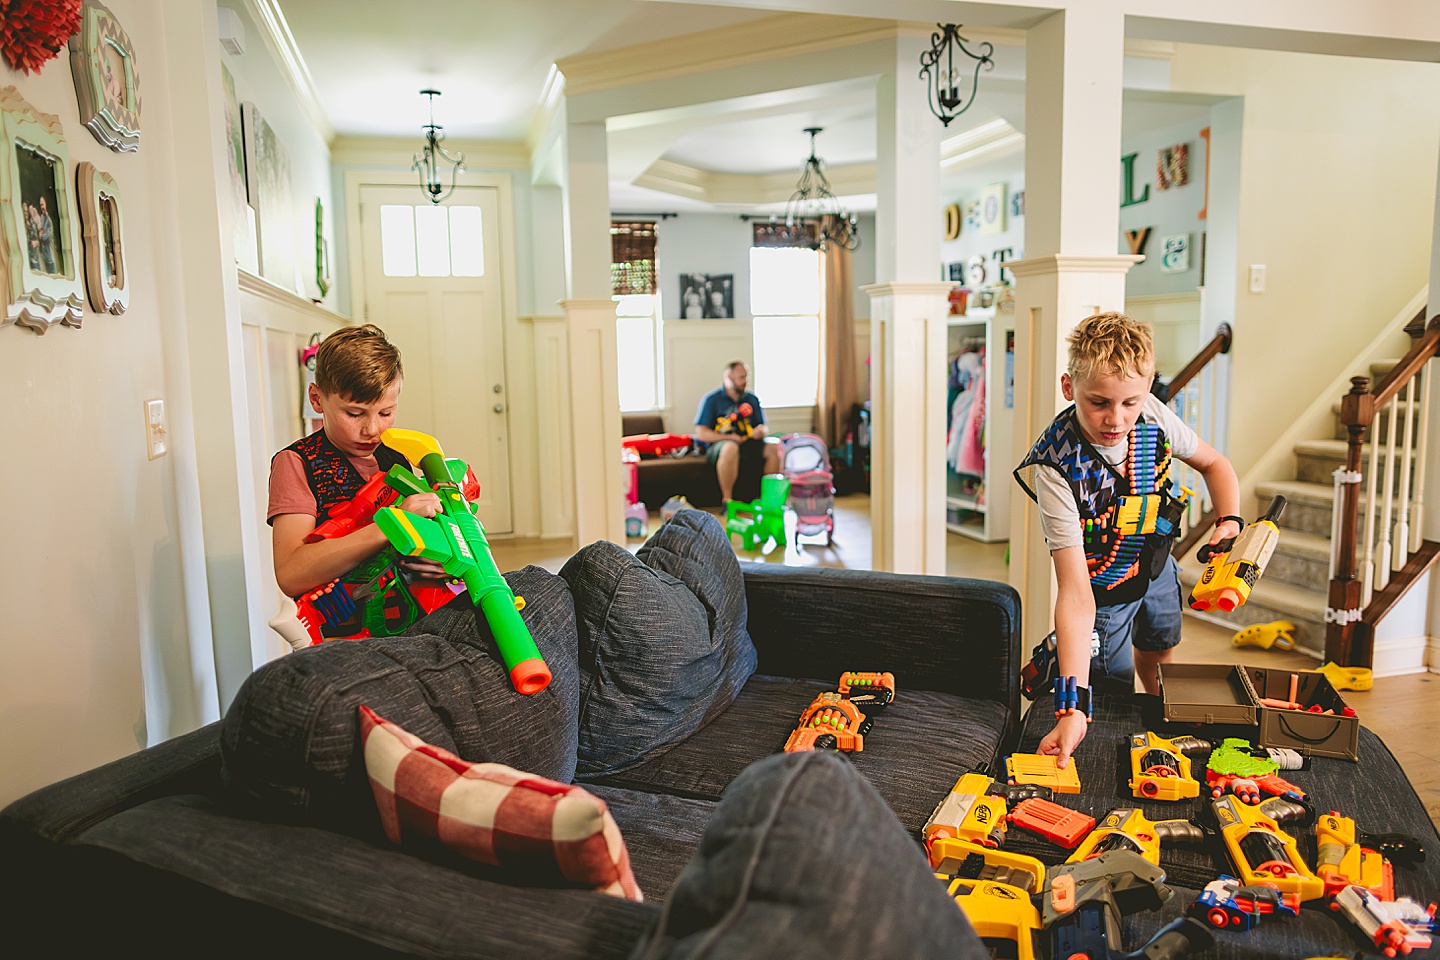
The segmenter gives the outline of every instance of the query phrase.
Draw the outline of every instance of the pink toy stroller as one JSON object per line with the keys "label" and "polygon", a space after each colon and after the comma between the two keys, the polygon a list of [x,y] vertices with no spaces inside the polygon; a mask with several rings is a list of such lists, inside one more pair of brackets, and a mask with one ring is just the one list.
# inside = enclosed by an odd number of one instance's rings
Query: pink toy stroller
{"label": "pink toy stroller", "polygon": [[824,533],[827,547],[832,541],[834,525],[834,479],[830,464],[828,450],[822,437],[811,434],[792,433],[781,437],[781,472],[791,483],[786,505],[797,515],[796,548],[800,547],[799,538]]}

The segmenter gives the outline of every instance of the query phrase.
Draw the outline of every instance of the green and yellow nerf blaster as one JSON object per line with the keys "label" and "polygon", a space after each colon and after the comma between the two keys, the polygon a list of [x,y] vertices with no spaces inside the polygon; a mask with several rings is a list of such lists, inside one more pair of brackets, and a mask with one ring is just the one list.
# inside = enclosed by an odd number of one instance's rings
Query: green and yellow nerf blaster
{"label": "green and yellow nerf blaster", "polygon": [[[534,694],[548,686],[552,675],[519,612],[525,602],[515,595],[496,567],[483,529],[459,487],[468,466],[458,459],[446,460],[438,442],[431,436],[412,430],[389,429],[382,436],[382,441],[418,465],[433,491],[439,495],[443,511],[431,520],[390,506],[376,511],[374,521],[401,555],[422,557],[440,563],[448,574],[464,582],[472,602],[486,618],[514,688],[522,694]],[[421,488],[402,493],[428,492]]]}

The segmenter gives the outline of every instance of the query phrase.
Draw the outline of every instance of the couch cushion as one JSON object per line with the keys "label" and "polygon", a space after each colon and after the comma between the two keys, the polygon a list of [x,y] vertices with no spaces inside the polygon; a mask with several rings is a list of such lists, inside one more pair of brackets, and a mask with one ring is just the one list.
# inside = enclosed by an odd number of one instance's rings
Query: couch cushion
{"label": "couch cushion", "polygon": [[[680,579],[661,569],[655,569],[611,542],[599,541],[579,550],[560,571],[574,595],[580,634],[581,698],[577,778],[583,781],[616,772],[657,755],[687,737],[727,707],[754,666],[753,646],[735,620],[737,606],[722,587],[700,583],[707,556],[714,567],[715,542],[723,536],[712,516],[709,530],[702,521],[679,525],[672,533],[667,522],[652,540],[662,539],[668,549],[650,551],[656,560],[693,579],[701,590],[703,601]],[[727,545],[724,551],[738,581],[738,565]],[[744,624],[742,596],[738,623]]]}
{"label": "couch cushion", "polygon": [[291,654],[261,667],[243,684],[223,721],[221,743],[223,781],[234,795],[264,804],[272,815],[307,815],[349,830],[378,831],[379,825],[361,754],[356,709],[363,702],[426,741],[470,761],[501,763],[561,782],[573,780],[579,705],[576,627],[570,594],[562,580],[535,566],[506,575],[508,583],[528,601],[522,615],[554,676],[542,692],[527,697],[514,692],[484,620],[460,599],[416,623],[431,634],[359,641],[334,641]]}
{"label": "couch cushion", "polygon": [[625,839],[636,881],[645,894],[647,902],[663,901],[686,864],[698,848],[702,835],[716,807],[715,802],[600,785],[589,785],[586,789],[604,801]]}
{"label": "couch cushion", "polygon": [[499,764],[471,763],[426,743],[361,704],[361,739],[368,774],[387,839],[423,851],[439,845],[464,857],[500,869],[500,878],[529,884],[578,886],[639,901],[644,899],[631,871],[626,845],[604,802],[580,787],[562,784]]}
{"label": "couch cushion", "polygon": [[[906,690],[903,676],[897,678],[898,696],[877,719],[860,753],[846,754],[847,760],[875,786],[908,831],[916,833],[961,775],[993,761],[1007,717],[1003,703],[966,699],[951,694]],[[782,749],[801,712],[819,692],[835,689],[835,684],[756,675],[751,678],[727,712],[671,750],[627,770],[604,777],[602,783],[634,790],[648,790],[717,801],[732,780],[750,763]],[[857,667],[884,666],[858,663]]]}
{"label": "couch cushion", "polygon": [[707,828],[700,850],[672,890],[657,927],[637,945],[633,960],[680,957],[773,958],[835,960],[901,957],[989,958],[988,950],[930,870],[918,845],[902,829],[871,785],[844,760],[829,752],[774,756],[752,766],[734,781]]}

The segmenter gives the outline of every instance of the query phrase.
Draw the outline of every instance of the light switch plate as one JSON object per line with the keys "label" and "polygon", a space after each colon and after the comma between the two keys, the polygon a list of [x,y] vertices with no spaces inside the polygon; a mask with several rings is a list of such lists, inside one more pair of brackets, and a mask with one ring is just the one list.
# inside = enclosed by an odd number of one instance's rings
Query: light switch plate
{"label": "light switch plate", "polygon": [[1249,292],[1256,294],[1260,294],[1265,292],[1266,282],[1266,266],[1262,264],[1252,264],[1249,268]]}
{"label": "light switch plate", "polygon": [[145,413],[148,456],[151,461],[163,455],[168,451],[168,430],[165,419],[164,399],[152,399],[145,401]]}

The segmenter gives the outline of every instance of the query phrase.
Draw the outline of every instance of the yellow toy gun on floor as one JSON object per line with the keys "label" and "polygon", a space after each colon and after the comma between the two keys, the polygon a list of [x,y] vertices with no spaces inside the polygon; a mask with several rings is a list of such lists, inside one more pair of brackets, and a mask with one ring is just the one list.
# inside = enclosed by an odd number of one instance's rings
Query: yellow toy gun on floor
{"label": "yellow toy gun on floor", "polygon": [[515,689],[522,694],[534,694],[548,686],[552,675],[519,612],[525,601],[517,598],[497,568],[482,527],[464,497],[457,478],[463,478],[468,467],[460,460],[446,460],[436,439],[417,431],[391,429],[382,434],[382,441],[418,465],[441,502],[442,510],[434,519],[424,518],[392,506],[375,511],[374,522],[402,555],[423,557],[440,563],[448,574],[465,582],[471,602],[480,610],[490,627],[502,659]]}
{"label": "yellow toy gun on floor", "polygon": [[1278,520],[1286,505],[1286,498],[1276,495],[1264,516],[1247,526],[1237,537],[1224,540],[1214,546],[1202,545],[1196,557],[1208,564],[1188,600],[1190,608],[1201,611],[1216,609],[1229,613],[1246,602],[1253,587],[1263,573],[1279,542]]}

